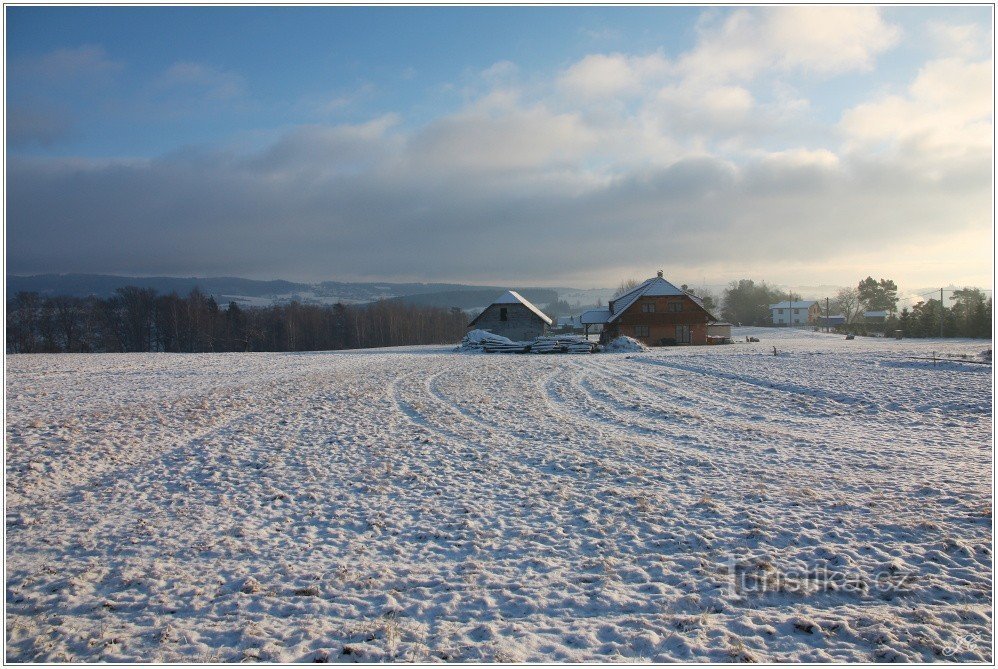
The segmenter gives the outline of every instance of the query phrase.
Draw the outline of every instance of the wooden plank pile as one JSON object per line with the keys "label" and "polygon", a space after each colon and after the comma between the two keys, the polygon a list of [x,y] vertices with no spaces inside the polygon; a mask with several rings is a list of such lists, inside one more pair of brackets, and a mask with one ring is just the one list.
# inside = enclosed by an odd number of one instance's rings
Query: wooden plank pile
{"label": "wooden plank pile", "polygon": [[556,336],[536,337],[530,347],[530,352],[535,354],[558,353],[593,353],[596,349],[596,343],[589,341],[582,337],[573,335],[562,335]]}
{"label": "wooden plank pile", "polygon": [[515,342],[487,339],[482,341],[482,349],[487,353],[524,353],[530,350],[530,343]]}
{"label": "wooden plank pile", "polygon": [[552,353],[594,353],[597,349],[597,344],[577,335],[540,336],[536,338],[531,342],[516,342],[504,337],[481,330],[474,330],[464,337],[460,346],[457,350],[465,352],[480,351],[487,353],[525,353],[530,352],[539,354]]}
{"label": "wooden plank pile", "polygon": [[524,352],[527,345],[525,342],[514,342],[507,338],[484,330],[477,329],[472,331],[465,335],[458,350],[465,352],[483,351],[488,352]]}

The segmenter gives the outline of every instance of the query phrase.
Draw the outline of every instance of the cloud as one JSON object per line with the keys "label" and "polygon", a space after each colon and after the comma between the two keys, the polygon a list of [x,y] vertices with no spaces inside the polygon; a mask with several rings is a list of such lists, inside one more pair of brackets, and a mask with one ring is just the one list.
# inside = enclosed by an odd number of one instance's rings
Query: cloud
{"label": "cloud", "polygon": [[272,178],[299,179],[315,180],[369,169],[388,159],[397,145],[389,133],[399,122],[397,115],[387,114],[362,124],[330,126],[324,125],[307,125],[294,128],[264,150],[241,159],[241,164],[260,174],[268,175]]}
{"label": "cloud", "polygon": [[877,55],[896,44],[900,36],[899,28],[884,22],[876,7],[788,7],[740,9],[723,16],[719,15],[702,25],[697,46],[677,61],[676,68],[685,75],[704,78],[749,80],[768,68],[822,75],[830,75],[853,70],[867,70],[871,68]]}
{"label": "cloud", "polygon": [[[8,158],[8,271],[73,271],[247,275],[257,277],[452,280],[487,283],[547,282],[572,278],[585,285],[614,285],[625,275],[666,267],[670,277],[698,279],[705,272],[748,272],[771,281],[794,271],[815,272],[869,254],[888,256],[897,240],[932,240],[942,219],[955,240],[990,225],[992,96],[989,61],[953,56],[932,60],[900,91],[886,89],[828,121],[788,81],[790,73],[827,76],[869,68],[900,36],[873,8],[783,8],[718,12],[700,25],[696,44],[685,54],[589,54],[549,77],[522,76],[518,64],[504,60],[460,75],[464,104],[419,125],[401,113],[378,113],[358,122],[291,125],[262,144],[199,147],[140,161]],[[179,106],[198,100],[230,101],[246,92],[241,76],[197,63],[177,63],[161,76],[158,89]],[[787,258],[798,257],[807,248],[806,258],[788,270]],[[960,268],[960,255],[939,261]]]}
{"label": "cloud", "polygon": [[577,114],[556,114],[540,106],[524,109],[509,107],[509,99],[503,100],[504,110],[498,113],[490,113],[481,107],[473,111],[450,116],[432,123],[413,137],[409,150],[409,158],[412,164],[425,165],[444,171],[476,170],[487,171],[531,170],[569,164],[583,157],[594,144],[596,137]]}
{"label": "cloud", "polygon": [[853,151],[866,150],[872,145],[886,145],[896,148],[905,146],[938,159],[955,154],[960,155],[968,151],[990,151],[993,144],[993,90],[992,63],[988,61],[970,62],[956,57],[931,61],[923,66],[905,94],[885,96],[856,106],[844,112],[840,125]]}
{"label": "cloud", "polygon": [[891,245],[900,235],[909,240],[934,233],[943,218],[954,233],[979,224],[991,209],[988,157],[948,167],[945,179],[892,156],[857,159],[824,150],[799,149],[765,153],[738,163],[710,154],[690,155],[665,165],[636,164],[610,174],[586,166],[603,146],[574,118],[530,108],[498,119],[462,114],[407,134],[390,117],[364,125],[295,128],[263,149],[241,153],[174,154],[149,161],[101,162],[13,158],[8,164],[9,271],[209,272],[298,278],[385,277],[492,282],[545,281],[587,268],[590,283],[611,285],[617,267],[670,267],[670,276],[689,276],[710,265],[775,267],[805,247],[812,263]]}
{"label": "cloud", "polygon": [[311,115],[327,116],[338,113],[355,106],[375,94],[377,87],[372,83],[366,82],[352,90],[341,92],[335,95],[318,98],[311,96],[303,98],[296,107]]}
{"label": "cloud", "polygon": [[974,59],[987,55],[989,40],[982,27],[976,24],[954,24],[938,21],[927,23],[926,29],[929,39],[942,57],[957,57],[969,59]]}
{"label": "cloud", "polygon": [[72,122],[68,114],[43,105],[10,105],[7,110],[6,120],[7,142],[10,147],[17,148],[31,146],[50,147],[71,135]]}
{"label": "cloud", "polygon": [[666,72],[668,64],[665,58],[658,54],[642,56],[628,56],[618,53],[608,55],[600,54],[588,55],[568,68],[560,75],[559,85],[570,94],[595,98],[640,93],[647,81]]}
{"label": "cloud", "polygon": [[516,77],[519,70],[518,66],[512,62],[507,60],[503,60],[495,63],[481,72],[480,75],[486,81],[494,85],[507,82]]}
{"label": "cloud", "polygon": [[109,58],[104,48],[99,45],[85,45],[75,48],[64,48],[53,51],[36,58],[16,61],[14,67],[15,71],[23,76],[40,78],[54,82],[78,81],[82,79],[104,79],[122,70],[123,64]]}
{"label": "cloud", "polygon": [[155,86],[162,91],[169,91],[172,95],[178,91],[198,94],[208,101],[225,101],[241,96],[245,90],[245,81],[241,75],[218,68],[195,62],[182,61],[175,63],[165,70],[155,82]]}

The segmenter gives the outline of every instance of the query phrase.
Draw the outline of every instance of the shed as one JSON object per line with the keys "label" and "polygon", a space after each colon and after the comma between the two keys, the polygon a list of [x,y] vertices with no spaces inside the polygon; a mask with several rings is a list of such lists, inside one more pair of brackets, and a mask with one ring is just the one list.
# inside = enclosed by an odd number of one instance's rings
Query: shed
{"label": "shed", "polygon": [[515,341],[525,341],[546,334],[553,321],[538,308],[517,292],[509,290],[498,297],[469,323],[468,327],[485,330],[506,337]]}
{"label": "shed", "polygon": [[716,337],[731,338],[732,334],[732,324],[727,322],[710,322],[707,326],[707,337]]}

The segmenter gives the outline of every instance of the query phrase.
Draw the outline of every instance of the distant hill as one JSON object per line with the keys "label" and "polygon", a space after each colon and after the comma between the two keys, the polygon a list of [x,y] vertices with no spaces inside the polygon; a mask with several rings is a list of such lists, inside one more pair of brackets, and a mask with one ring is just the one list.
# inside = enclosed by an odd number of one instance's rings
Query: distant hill
{"label": "distant hill", "polygon": [[196,277],[131,277],[111,275],[76,274],[44,274],[29,276],[7,275],[7,297],[22,291],[37,292],[44,296],[54,295],[110,297],[118,287],[131,286],[154,289],[161,293],[177,292],[184,295],[196,287],[207,293],[215,295],[234,295],[261,296],[310,291],[310,285],[280,280],[260,281],[231,277],[200,278]]}
{"label": "distant hill", "polygon": [[[465,289],[416,294],[392,298],[407,303],[427,306],[456,307],[466,310],[483,308],[489,304],[507,289],[494,287],[487,288],[475,287],[466,287]],[[538,288],[513,288],[529,301],[542,308],[546,305],[559,299],[558,289]]]}
{"label": "distant hill", "polygon": [[[65,295],[80,297],[94,296],[104,298],[112,296],[116,289],[126,286],[151,288],[162,294],[186,294],[196,287],[222,304],[235,301],[246,306],[260,306],[297,300],[301,302],[327,304],[342,303],[365,303],[385,299],[398,299],[414,304],[461,308],[467,310],[484,307],[509,287],[440,283],[341,282],[329,281],[311,284],[279,280],[263,281],[231,277],[138,277],[86,274],[44,274],[29,276],[7,275],[7,298],[23,291],[39,293],[44,296]],[[571,291],[575,289],[525,288],[519,291],[529,300],[543,306],[558,299],[559,291]]]}

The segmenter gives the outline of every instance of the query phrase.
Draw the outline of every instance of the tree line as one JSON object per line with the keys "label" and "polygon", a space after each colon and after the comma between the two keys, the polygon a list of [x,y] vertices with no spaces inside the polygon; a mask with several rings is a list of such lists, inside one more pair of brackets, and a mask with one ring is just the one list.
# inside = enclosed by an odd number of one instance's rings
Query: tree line
{"label": "tree line", "polygon": [[459,342],[466,330],[467,317],[460,309],[413,305],[388,299],[365,305],[321,305],[293,302],[263,307],[242,307],[234,301],[222,309],[213,297],[195,288],[187,296],[157,293],[153,288],[121,287],[109,298],[57,296],[45,297],[33,292],[20,292],[7,302],[7,353],[76,352],[187,352],[310,351]]}
{"label": "tree line", "polygon": [[[900,329],[904,337],[939,337],[942,332],[942,337],[981,338],[992,338],[992,316],[993,298],[987,298],[983,292],[976,288],[964,288],[953,292],[949,299],[951,303],[948,307],[937,298],[919,302],[910,309],[904,307],[899,311],[891,312],[883,325],[883,330],[888,334]],[[860,330],[869,329],[867,325],[861,325]]]}
{"label": "tree line", "polygon": [[[882,278],[878,280],[868,276],[853,287],[842,288],[827,304],[828,316],[844,316],[845,324],[836,329],[861,332],[881,332],[892,333],[899,329],[905,337],[939,337],[941,320],[943,337],[991,338],[992,334],[992,300],[980,289],[969,287],[953,291],[946,304],[937,299],[930,299],[898,310],[898,287],[893,280]],[[747,325],[772,325],[769,305],[789,300],[801,301],[801,295],[770,287],[764,282],[743,279],[730,283],[724,292],[721,316],[725,321]],[[886,312],[886,317],[882,323],[863,322],[862,314],[869,311]],[[822,304],[822,316],[826,311],[826,305]]]}

